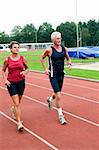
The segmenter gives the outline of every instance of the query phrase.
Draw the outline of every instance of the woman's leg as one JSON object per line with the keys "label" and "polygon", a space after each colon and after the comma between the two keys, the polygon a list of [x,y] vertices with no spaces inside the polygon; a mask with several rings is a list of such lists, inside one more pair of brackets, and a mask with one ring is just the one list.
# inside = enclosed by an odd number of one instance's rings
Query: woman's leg
{"label": "woman's leg", "polygon": [[21,121],[21,114],[20,105],[20,101],[22,97],[23,96],[19,96],[18,94],[11,96],[14,104],[14,108],[16,119],[18,123],[17,124],[18,130],[21,131],[24,127]]}
{"label": "woman's leg", "polygon": [[21,113],[20,107],[19,103],[20,105],[20,100],[18,94],[11,96],[11,97],[13,101],[15,113],[16,119],[19,123],[21,121],[20,117]]}

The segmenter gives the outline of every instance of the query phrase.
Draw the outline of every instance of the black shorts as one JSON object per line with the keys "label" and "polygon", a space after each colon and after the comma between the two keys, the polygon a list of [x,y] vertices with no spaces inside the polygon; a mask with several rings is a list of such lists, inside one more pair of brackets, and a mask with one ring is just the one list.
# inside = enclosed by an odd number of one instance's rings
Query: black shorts
{"label": "black shorts", "polygon": [[55,77],[50,77],[49,75],[50,82],[55,93],[60,92],[62,88],[63,84],[64,76],[64,74],[61,74],[57,75],[53,76]]}
{"label": "black shorts", "polygon": [[20,96],[22,96],[24,92],[25,86],[25,80],[22,80],[18,82],[9,82],[11,83],[9,87],[7,84],[7,88],[10,95],[11,96],[18,94]]}

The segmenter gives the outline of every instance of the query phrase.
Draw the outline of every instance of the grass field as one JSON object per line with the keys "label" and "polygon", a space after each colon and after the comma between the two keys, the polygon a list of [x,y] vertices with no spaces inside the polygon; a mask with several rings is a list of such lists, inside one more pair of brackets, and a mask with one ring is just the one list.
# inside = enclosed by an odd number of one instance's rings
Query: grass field
{"label": "grass field", "polygon": [[[33,50],[35,51],[22,52],[21,54],[25,56],[26,60],[28,61],[29,69],[34,70],[40,71],[44,71],[41,64],[39,60],[40,60],[40,55],[41,55],[43,51],[41,50]],[[99,80],[99,71],[86,70],[76,69],[69,70],[66,66],[65,69],[66,75],[81,77],[86,78],[94,79]],[[99,62],[99,58],[95,59],[71,59],[73,63],[86,63],[95,62]],[[3,61],[10,53],[8,52],[0,52],[0,65],[4,64],[3,63]],[[46,63],[47,65],[47,60]]]}

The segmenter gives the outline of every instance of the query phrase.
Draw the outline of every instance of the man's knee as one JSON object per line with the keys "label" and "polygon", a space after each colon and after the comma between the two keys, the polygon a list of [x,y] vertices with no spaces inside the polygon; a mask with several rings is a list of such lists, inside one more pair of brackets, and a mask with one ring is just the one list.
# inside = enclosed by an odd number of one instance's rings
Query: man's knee
{"label": "man's knee", "polygon": [[56,93],[56,96],[55,96],[57,100],[60,100],[61,96],[60,92]]}

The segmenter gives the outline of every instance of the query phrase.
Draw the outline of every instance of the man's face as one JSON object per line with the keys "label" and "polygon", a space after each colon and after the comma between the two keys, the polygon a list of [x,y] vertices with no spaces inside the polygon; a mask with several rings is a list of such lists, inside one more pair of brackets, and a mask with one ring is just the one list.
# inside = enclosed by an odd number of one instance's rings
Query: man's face
{"label": "man's face", "polygon": [[54,44],[58,46],[61,45],[61,37],[59,36],[55,36],[54,41],[53,39]]}

